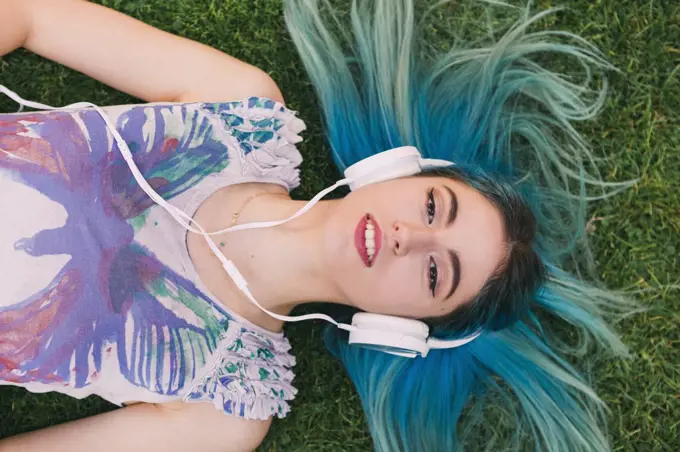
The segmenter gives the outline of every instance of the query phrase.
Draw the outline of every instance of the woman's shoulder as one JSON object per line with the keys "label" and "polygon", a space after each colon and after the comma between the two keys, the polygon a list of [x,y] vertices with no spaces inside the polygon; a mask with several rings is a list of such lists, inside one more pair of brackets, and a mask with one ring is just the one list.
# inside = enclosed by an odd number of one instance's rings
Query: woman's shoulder
{"label": "woman's shoulder", "polygon": [[213,364],[205,373],[192,382],[191,386],[183,393],[182,401],[190,403],[211,403],[217,410],[227,414],[248,419],[266,420],[273,416],[284,418],[290,411],[290,404],[297,394],[297,390],[292,384],[295,375],[292,370],[296,363],[295,358],[291,353],[291,345],[283,333],[272,333],[234,314],[234,316],[216,347]]}
{"label": "woman's shoulder", "polygon": [[142,148],[152,148],[162,138],[166,144],[165,148],[184,148],[187,157],[196,161],[197,167],[218,167],[212,163],[220,161],[223,166],[218,169],[220,186],[249,182],[277,183],[290,191],[299,185],[299,167],[302,157],[296,145],[303,140],[300,134],[307,127],[295,112],[280,102],[268,98],[255,96],[228,102],[155,103],[124,107],[110,107],[107,112],[115,118],[125,137],[142,142]]}
{"label": "woman's shoulder", "polygon": [[278,172],[278,176],[288,181],[289,190],[300,184],[297,168],[303,160],[296,145],[303,140],[300,133],[306,129],[305,123],[298,117],[297,113],[279,102],[264,97],[250,97],[240,101],[224,103],[202,104],[203,108],[212,113],[226,129],[238,148],[238,156],[245,165],[245,172],[266,176]]}

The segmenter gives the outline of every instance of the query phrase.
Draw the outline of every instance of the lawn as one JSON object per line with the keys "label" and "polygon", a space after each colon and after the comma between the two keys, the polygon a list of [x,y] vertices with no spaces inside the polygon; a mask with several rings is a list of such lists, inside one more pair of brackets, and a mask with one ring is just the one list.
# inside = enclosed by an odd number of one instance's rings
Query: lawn
{"label": "lawn", "polygon": [[[543,24],[581,34],[600,48],[621,72],[610,74],[610,95],[602,116],[578,127],[599,156],[614,156],[600,167],[607,180],[640,179],[634,188],[616,197],[592,205],[590,214],[595,220],[590,234],[601,279],[611,288],[630,288],[639,292],[637,299],[648,311],[622,320],[616,326],[633,352],[630,361],[600,361],[593,371],[593,383],[610,408],[609,429],[615,451],[680,451],[680,180],[680,3],[676,0],[560,0],[535,2],[535,10],[560,4],[568,8]],[[308,81],[284,27],[280,0],[107,0],[102,2],[162,29],[206,43],[266,70],[278,83],[290,107],[300,112],[308,127],[301,149],[304,155],[303,185],[294,196],[309,197],[337,178],[324,140],[318,110]],[[322,345],[321,325],[297,324],[286,327],[298,360],[296,384],[300,391],[291,416],[276,423],[262,447],[262,451],[339,451],[370,450],[371,445],[358,399],[339,364],[331,358]],[[20,50],[0,60],[0,81],[27,98],[57,106],[85,99],[103,105],[137,101],[82,75]],[[111,410],[113,406],[95,397],[80,401],[57,395],[34,395],[19,389],[0,387],[0,438]],[[471,12],[459,0],[443,9],[436,19],[440,28]],[[0,111],[7,112],[17,109],[8,99],[0,99]]]}

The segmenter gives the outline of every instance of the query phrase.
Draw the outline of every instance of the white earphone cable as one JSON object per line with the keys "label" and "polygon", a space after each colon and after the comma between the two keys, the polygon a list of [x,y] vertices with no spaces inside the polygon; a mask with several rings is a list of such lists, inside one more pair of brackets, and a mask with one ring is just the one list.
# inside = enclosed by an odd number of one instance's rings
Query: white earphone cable
{"label": "white earphone cable", "polygon": [[[162,207],[183,227],[192,232],[203,236],[216,257],[221,261],[223,267],[237,286],[246,296],[250,301],[267,314],[281,321],[295,322],[307,320],[325,320],[344,330],[350,331],[356,328],[339,322],[324,314],[310,314],[294,317],[277,314],[268,310],[259,304],[247,287],[247,282],[233,262],[227,259],[210,237],[210,235],[247,229],[273,227],[290,221],[304,214],[323,197],[340,186],[347,184],[347,180],[343,179],[332,186],[327,188],[318,194],[303,207],[290,217],[284,220],[252,223],[232,227],[219,231],[207,233],[201,225],[181,210],[164,200],[148,183],[135,163],[131,152],[128,146],[104,111],[96,105],[89,102],[81,102],[61,107],[53,107],[48,105],[26,100],[4,86],[0,84],[0,91],[21,105],[40,110],[59,110],[80,109],[89,107],[97,111],[104,121],[135,179],[145,193],[156,203]],[[195,224],[197,228],[191,227],[190,223]]]}

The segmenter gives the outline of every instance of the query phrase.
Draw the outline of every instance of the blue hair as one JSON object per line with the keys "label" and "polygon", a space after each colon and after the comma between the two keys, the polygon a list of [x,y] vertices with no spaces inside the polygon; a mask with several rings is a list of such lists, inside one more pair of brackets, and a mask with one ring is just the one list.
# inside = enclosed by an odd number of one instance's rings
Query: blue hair
{"label": "blue hair", "polygon": [[[606,80],[598,75],[611,67],[599,52],[579,36],[559,31],[529,31],[530,27],[555,10],[529,16],[528,9],[517,9],[522,16],[496,40],[491,29],[488,41],[473,45],[460,38],[446,51],[426,47],[426,20],[436,8],[427,9],[417,20],[413,0],[352,0],[349,12],[349,28],[328,1],[287,0],[286,22],[319,98],[334,160],[340,170],[362,159],[392,147],[415,144],[425,156],[455,161],[472,187],[482,179],[495,179],[520,194],[536,221],[534,249],[546,271],[540,287],[528,293],[510,288],[491,301],[491,312],[502,312],[501,305],[509,305],[523,314],[490,327],[477,340],[457,349],[433,350],[425,359],[405,359],[347,345],[347,336],[335,329],[327,330],[327,346],[342,361],[361,398],[377,451],[454,451],[470,446],[475,429],[483,429],[487,448],[521,449],[528,437],[538,451],[600,451],[609,449],[605,419],[606,407],[569,359],[591,353],[591,339],[615,355],[625,356],[628,351],[604,319],[610,315],[631,307],[624,298],[561,270],[567,265],[579,276],[585,263],[591,269],[585,233],[586,201],[611,195],[631,184],[605,182],[597,171],[595,158],[574,127],[574,122],[592,119],[605,103]],[[582,83],[552,71],[538,63],[548,57],[568,57],[584,70]],[[461,337],[470,326],[445,324],[435,328],[438,337]],[[564,341],[551,326],[567,323],[578,336],[576,343]],[[497,415],[509,422],[483,423]],[[478,319],[478,324],[488,325],[489,319]]]}

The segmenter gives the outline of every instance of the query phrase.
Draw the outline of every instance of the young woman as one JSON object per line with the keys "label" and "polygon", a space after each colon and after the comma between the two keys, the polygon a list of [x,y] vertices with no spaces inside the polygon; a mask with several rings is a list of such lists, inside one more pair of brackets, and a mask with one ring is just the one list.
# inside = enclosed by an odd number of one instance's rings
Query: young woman
{"label": "young woman", "polygon": [[[574,253],[582,230],[586,188],[613,189],[587,170],[591,154],[570,123],[592,117],[603,102],[588,89],[537,64],[542,53],[571,56],[591,70],[607,66],[596,51],[572,35],[527,32],[534,18],[525,17],[492,46],[473,48],[458,45],[440,56],[422,49],[412,1],[353,2],[349,42],[335,40],[316,2],[291,0],[285,5],[289,28],[322,104],[333,156],[340,170],[388,149],[411,144],[427,157],[452,161],[452,166],[362,186],[340,200],[318,202],[306,213],[280,226],[212,235],[213,244],[181,226],[142,189],[121,152],[128,148],[143,179],[161,198],[191,217],[206,231],[290,217],[306,203],[289,199],[288,192],[299,184],[301,157],[295,146],[304,127],[268,74],[208,47],[160,31],[111,10],[79,0],[0,0],[0,54],[22,46],[151,103],[98,109],[82,106],[60,111],[0,115],[0,183],[3,224],[0,233],[0,382],[39,392],[56,391],[79,397],[95,394],[125,407],[115,412],[0,441],[0,451],[253,450],[268,432],[272,417],[287,415],[294,395],[291,348],[281,332],[283,323],[254,305],[225,270],[222,254],[235,264],[262,307],[280,316],[307,302],[322,300],[347,306],[348,314],[359,311],[424,320],[436,339],[473,338],[461,347],[430,351],[425,357],[407,358],[348,344],[346,332],[331,328],[326,339],[331,351],[343,362],[359,393],[377,450],[432,451],[460,449],[469,427],[483,420],[484,399],[495,395],[539,446],[551,451],[607,449],[600,400],[562,356],[573,351],[555,338],[541,321],[548,315],[571,324],[621,354],[626,350],[602,319],[604,307],[619,304],[618,298],[566,274],[559,266]],[[352,60],[341,49],[351,42]],[[573,38],[579,47],[559,41]]]}

